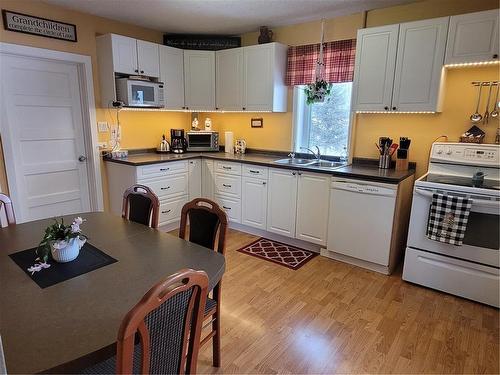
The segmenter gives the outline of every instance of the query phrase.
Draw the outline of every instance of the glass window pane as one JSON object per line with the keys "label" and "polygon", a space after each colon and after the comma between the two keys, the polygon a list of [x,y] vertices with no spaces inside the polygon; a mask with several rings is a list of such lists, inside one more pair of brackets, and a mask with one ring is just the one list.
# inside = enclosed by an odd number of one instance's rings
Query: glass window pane
{"label": "glass window pane", "polygon": [[310,112],[310,122],[309,147],[318,146],[323,155],[342,156],[348,148],[348,139],[350,116],[350,110],[352,82],[333,84],[330,96],[322,103],[315,103],[311,105]]}

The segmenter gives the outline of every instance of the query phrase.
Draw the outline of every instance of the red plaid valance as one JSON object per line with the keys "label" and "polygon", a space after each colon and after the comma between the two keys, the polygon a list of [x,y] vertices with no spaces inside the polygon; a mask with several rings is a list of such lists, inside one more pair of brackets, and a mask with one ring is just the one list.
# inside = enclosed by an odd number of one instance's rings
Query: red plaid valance
{"label": "red plaid valance", "polygon": [[[325,65],[323,78],[328,82],[333,83],[348,82],[353,81],[356,41],[355,39],[349,39],[325,43],[323,47],[324,60]],[[310,84],[315,81],[315,72],[320,50],[320,43],[308,45],[296,46],[288,48],[286,79],[286,85],[290,86]]]}

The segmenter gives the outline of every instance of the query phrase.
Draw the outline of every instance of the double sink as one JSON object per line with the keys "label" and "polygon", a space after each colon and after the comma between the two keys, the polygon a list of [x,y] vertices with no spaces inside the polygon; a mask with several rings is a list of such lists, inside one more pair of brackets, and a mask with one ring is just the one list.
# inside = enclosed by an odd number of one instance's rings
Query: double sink
{"label": "double sink", "polygon": [[312,159],[296,158],[288,158],[284,159],[280,159],[273,162],[283,165],[295,166],[299,166],[310,167],[335,169],[347,165],[343,162],[336,162],[325,160]]}

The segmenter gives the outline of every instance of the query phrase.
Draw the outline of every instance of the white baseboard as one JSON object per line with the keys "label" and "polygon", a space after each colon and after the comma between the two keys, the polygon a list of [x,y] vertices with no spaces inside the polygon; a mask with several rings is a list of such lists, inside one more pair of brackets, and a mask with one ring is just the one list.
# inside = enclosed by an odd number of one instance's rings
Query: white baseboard
{"label": "white baseboard", "polygon": [[333,251],[322,248],[320,254],[323,256],[343,262],[347,263],[364,268],[380,273],[387,275],[391,274],[389,267],[370,262],[352,257],[337,253],[333,252]]}

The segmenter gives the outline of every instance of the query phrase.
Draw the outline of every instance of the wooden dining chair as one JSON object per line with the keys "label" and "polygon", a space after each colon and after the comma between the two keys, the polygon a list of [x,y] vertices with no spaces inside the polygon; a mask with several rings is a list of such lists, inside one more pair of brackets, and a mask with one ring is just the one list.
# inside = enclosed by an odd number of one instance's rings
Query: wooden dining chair
{"label": "wooden dining chair", "polygon": [[[186,232],[189,219],[189,241],[216,251],[224,255],[228,221],[226,213],[220,208],[218,204],[208,199],[202,198],[197,198],[184,205],[181,214],[181,219],[179,233],[179,238],[186,239]],[[204,345],[212,339],[213,353],[213,367],[220,367],[221,362],[220,347],[220,339],[221,335],[220,326],[221,286],[222,279],[213,289],[211,298],[207,298],[204,321],[211,319],[206,325],[211,324],[211,331],[206,337],[202,339],[200,346]],[[218,239],[216,244],[217,235]]]}
{"label": "wooden dining chair", "polygon": [[200,338],[208,289],[208,275],[203,271],[197,271],[190,269],[183,269],[161,281],[151,288],[137,304],[125,315],[118,332],[116,355],[83,371],[84,374],[103,374],[107,373],[128,374],[196,374],[197,361],[200,344]]}
{"label": "wooden dining chair", "polygon": [[155,193],[147,186],[137,184],[130,187],[124,192],[122,208],[122,217],[128,220],[143,224],[152,228],[158,228],[159,212],[159,207],[160,205],[159,200]]}
{"label": "wooden dining chair", "polygon": [[2,193],[0,193],[0,208],[3,206],[5,210],[8,225],[11,225],[16,224],[15,216],[14,214],[12,202],[9,196],[6,195]]}

